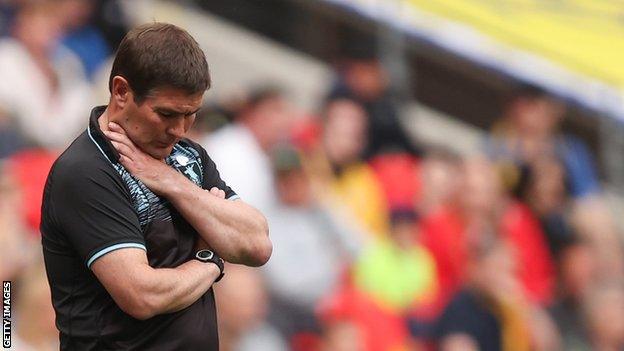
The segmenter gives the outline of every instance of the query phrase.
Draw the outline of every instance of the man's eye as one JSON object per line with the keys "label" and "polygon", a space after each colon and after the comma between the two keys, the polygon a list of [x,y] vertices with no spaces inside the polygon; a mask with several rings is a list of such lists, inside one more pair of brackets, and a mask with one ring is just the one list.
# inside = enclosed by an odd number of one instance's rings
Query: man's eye
{"label": "man's eye", "polygon": [[159,111],[158,114],[163,117],[165,118],[169,118],[174,116],[173,115],[172,113]]}

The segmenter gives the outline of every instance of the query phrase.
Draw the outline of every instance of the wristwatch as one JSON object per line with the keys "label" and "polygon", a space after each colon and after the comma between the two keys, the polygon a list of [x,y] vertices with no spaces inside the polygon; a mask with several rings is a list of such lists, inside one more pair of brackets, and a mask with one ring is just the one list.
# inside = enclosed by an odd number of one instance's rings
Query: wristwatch
{"label": "wristwatch", "polygon": [[215,281],[216,282],[220,281],[224,275],[224,261],[217,254],[210,250],[206,249],[203,249],[196,252],[195,259],[196,259],[202,262],[209,263],[207,262],[213,263],[217,265],[220,271],[220,275],[218,277]]}

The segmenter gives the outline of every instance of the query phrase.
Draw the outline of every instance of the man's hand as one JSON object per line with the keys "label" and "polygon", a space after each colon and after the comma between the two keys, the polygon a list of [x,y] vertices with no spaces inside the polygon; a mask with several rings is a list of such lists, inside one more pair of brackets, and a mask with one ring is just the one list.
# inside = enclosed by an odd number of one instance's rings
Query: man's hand
{"label": "man's hand", "polygon": [[165,163],[152,157],[139,148],[130,140],[125,132],[118,124],[109,123],[109,131],[104,132],[120,155],[120,163],[134,176],[140,180],[151,190],[158,195],[167,198],[180,213],[196,230],[210,247],[223,258],[229,262],[243,264],[251,266],[261,266],[267,262],[272,252],[272,245],[268,237],[268,224],[265,217],[257,210],[241,201],[226,201],[224,191],[215,187],[207,190],[201,188],[171,167]]}
{"label": "man's hand", "polygon": [[216,187],[212,187],[209,192],[213,195],[219,198],[224,199],[225,199],[225,191],[220,189]]}
{"label": "man's hand", "polygon": [[143,151],[134,144],[128,137],[124,129],[116,123],[112,122],[108,126],[110,131],[104,131],[105,134],[120,155],[119,162],[134,176],[140,180],[151,190],[155,193],[166,197],[166,192],[173,185],[184,177],[162,161],[154,158]]}

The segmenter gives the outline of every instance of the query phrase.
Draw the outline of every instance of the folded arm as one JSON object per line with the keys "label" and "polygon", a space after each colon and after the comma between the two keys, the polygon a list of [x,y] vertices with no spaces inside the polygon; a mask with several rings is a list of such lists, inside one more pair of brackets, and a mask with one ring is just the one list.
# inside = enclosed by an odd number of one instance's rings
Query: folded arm
{"label": "folded arm", "polygon": [[224,199],[223,191],[214,188],[210,191],[202,189],[162,161],[153,158],[134,145],[126,135],[124,130],[116,124],[111,123],[105,133],[120,154],[120,163],[155,193],[168,199],[180,213],[197,231],[213,250],[228,262],[254,266],[260,266],[267,262],[272,252],[272,245],[269,239],[267,222],[264,216],[257,210],[240,200],[233,201]]}
{"label": "folded arm", "polygon": [[125,248],[113,251],[97,259],[91,266],[93,272],[112,297],[118,306],[126,313],[137,319],[144,320],[159,314],[175,312],[187,307],[199,299],[209,289],[220,274],[220,271],[216,264],[202,262],[195,260],[189,261],[175,268],[153,268],[149,266],[145,251],[137,248]]}
{"label": "folded arm", "polygon": [[223,191],[216,188],[207,191],[198,187],[184,177],[178,174],[181,178],[168,188],[165,195],[182,215],[198,232],[207,243],[226,261],[251,266],[261,266],[267,262],[272,252],[272,246],[268,236],[268,227],[266,219],[259,211],[240,200],[225,200]]}

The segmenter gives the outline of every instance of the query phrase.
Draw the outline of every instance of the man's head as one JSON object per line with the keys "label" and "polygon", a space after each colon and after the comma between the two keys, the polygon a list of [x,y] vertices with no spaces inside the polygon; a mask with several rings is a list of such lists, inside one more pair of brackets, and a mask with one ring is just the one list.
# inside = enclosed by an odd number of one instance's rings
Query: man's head
{"label": "man's head", "polygon": [[345,166],[359,160],[366,144],[368,124],[366,113],[362,106],[352,100],[344,99],[338,99],[328,103],[323,112],[324,119],[323,138],[324,148],[331,163],[337,166]]}
{"label": "man's head", "polygon": [[161,159],[168,156],[176,142],[184,136],[193,123],[197,111],[201,106],[204,92],[210,87],[210,77],[205,55],[195,40],[184,30],[171,24],[161,23],[149,23],[133,29],[124,37],[118,49],[113,65],[109,81],[109,88],[111,95],[108,110],[110,121],[120,124],[132,141],[141,149],[152,156]]}
{"label": "man's head", "polygon": [[304,207],[309,205],[312,199],[312,195],[310,185],[310,180],[303,166],[300,153],[293,145],[287,144],[283,144],[274,148],[271,153],[271,156],[276,183],[276,189],[280,200],[283,205],[291,207]]}
{"label": "man's head", "polygon": [[295,112],[293,108],[286,98],[282,90],[276,87],[270,86],[256,88],[250,93],[238,119],[241,122],[249,129],[256,139],[259,144],[265,151],[269,150],[287,137],[295,119]]}
{"label": "man's head", "polygon": [[480,156],[473,156],[464,160],[460,170],[461,174],[458,193],[459,199],[458,203],[461,207],[463,214],[466,218],[477,219],[491,219],[497,213],[503,199],[504,195],[500,179],[495,169],[490,161]]}
{"label": "man's head", "polygon": [[586,322],[587,327],[591,341],[595,347],[601,346],[605,350],[620,350],[624,345],[624,303],[624,288],[621,281],[607,281],[596,283],[586,292],[582,306],[583,317]]}
{"label": "man's head", "polygon": [[557,127],[562,119],[565,112],[565,106],[557,99],[545,91],[537,87],[529,85],[524,85],[517,89],[512,95],[510,100],[507,105],[507,114],[513,124],[520,132],[529,134],[546,135],[552,133]]}
{"label": "man's head", "polygon": [[48,58],[57,47],[59,41],[62,35],[61,17],[56,7],[53,3],[43,2],[34,2],[26,4],[20,8],[16,15],[12,28],[12,34],[28,51],[32,56]]}

